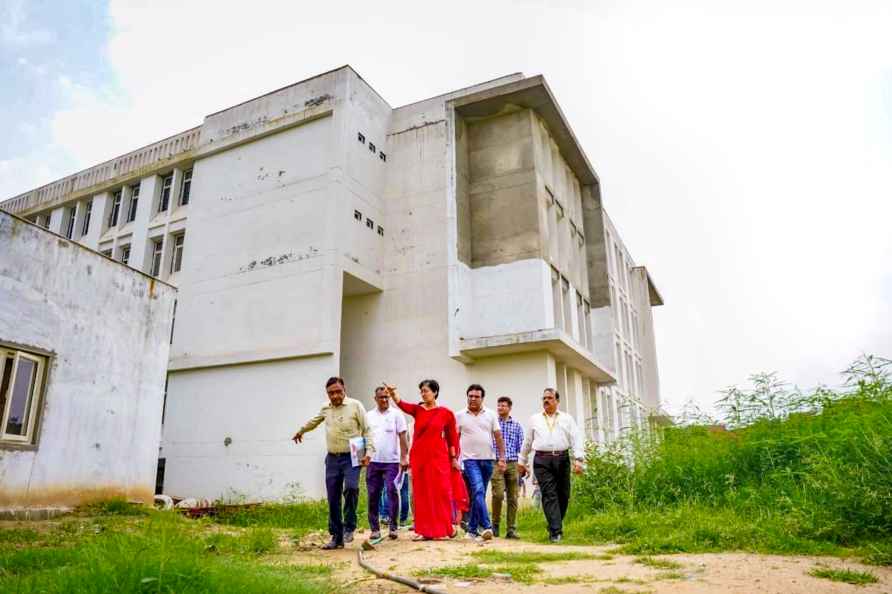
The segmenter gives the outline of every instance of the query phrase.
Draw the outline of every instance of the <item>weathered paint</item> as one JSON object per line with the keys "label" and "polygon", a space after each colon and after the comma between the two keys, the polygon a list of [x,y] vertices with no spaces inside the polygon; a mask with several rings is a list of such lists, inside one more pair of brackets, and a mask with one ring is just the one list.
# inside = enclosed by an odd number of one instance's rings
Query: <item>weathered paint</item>
{"label": "weathered paint", "polygon": [[71,506],[115,495],[151,502],[160,433],[164,382],[168,352],[171,315],[176,289],[1,211],[0,213],[0,341],[51,354],[39,416],[37,441],[28,447],[0,445],[0,508]]}

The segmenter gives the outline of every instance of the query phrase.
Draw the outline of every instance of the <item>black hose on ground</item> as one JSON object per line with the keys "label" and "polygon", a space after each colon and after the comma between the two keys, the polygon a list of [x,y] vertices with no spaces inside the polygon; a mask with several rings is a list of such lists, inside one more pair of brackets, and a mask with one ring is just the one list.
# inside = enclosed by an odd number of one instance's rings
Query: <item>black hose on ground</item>
{"label": "black hose on ground", "polygon": [[361,567],[381,578],[390,580],[428,594],[449,594],[445,591],[430,587],[413,580],[397,575],[382,571],[367,563],[363,557],[363,552],[361,549],[357,551],[358,555],[358,562]]}

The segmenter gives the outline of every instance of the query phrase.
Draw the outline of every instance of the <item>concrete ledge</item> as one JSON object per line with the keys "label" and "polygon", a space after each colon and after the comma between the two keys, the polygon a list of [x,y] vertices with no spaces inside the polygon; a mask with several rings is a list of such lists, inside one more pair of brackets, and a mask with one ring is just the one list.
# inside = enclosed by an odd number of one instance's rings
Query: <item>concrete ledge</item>
{"label": "concrete ledge", "polygon": [[547,351],[568,365],[591,377],[599,384],[610,384],[616,382],[616,376],[604,365],[595,359],[593,354],[579,345],[567,334],[559,329],[554,328],[528,332],[482,337],[460,339],[460,353],[472,360],[488,357],[541,350]]}
{"label": "concrete ledge", "polygon": [[71,512],[73,508],[37,508],[33,509],[27,508],[13,508],[9,509],[0,509],[0,520],[27,521],[38,521],[51,519],[67,513]]}

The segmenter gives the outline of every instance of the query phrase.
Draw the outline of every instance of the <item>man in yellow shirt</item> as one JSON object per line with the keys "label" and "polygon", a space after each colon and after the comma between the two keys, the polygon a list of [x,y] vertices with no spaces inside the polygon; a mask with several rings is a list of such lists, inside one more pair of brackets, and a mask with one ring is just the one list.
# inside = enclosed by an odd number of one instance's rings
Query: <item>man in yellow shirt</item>
{"label": "man in yellow shirt", "polygon": [[[326,387],[329,403],[322,407],[319,413],[307,422],[292,438],[296,443],[300,443],[304,434],[314,429],[324,421],[326,427],[327,455],[325,460],[326,472],[326,486],[329,508],[329,530],[332,540],[321,548],[328,550],[343,548],[345,543],[352,542],[356,524],[356,511],[359,494],[359,478],[361,465],[366,466],[375,450],[367,422],[365,410],[361,402],[346,396],[345,381],[339,377],[330,377],[326,383]],[[365,437],[366,454],[360,466],[352,467],[349,440],[353,437]],[[341,502],[342,493],[344,501],[342,517]]]}

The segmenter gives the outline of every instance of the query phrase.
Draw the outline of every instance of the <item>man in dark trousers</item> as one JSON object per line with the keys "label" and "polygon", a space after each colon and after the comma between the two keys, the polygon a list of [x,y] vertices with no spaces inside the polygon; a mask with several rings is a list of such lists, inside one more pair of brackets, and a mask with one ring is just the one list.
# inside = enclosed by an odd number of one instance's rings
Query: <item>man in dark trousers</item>
{"label": "man in dark trousers", "polygon": [[[343,548],[345,543],[352,542],[356,524],[356,512],[359,494],[359,478],[361,466],[367,466],[375,450],[373,440],[367,424],[365,409],[360,401],[346,397],[345,381],[339,377],[330,377],[325,384],[329,402],[292,437],[294,443],[301,443],[304,434],[314,429],[324,421],[326,427],[327,455],[325,459],[326,477],[326,486],[329,508],[329,530],[332,540],[321,548],[327,550]],[[353,437],[365,437],[366,454],[359,466],[352,466],[349,441]],[[341,503],[342,493],[344,502],[342,518]]]}
{"label": "man in dark trousers", "polygon": [[530,451],[534,452],[532,464],[535,478],[538,482],[541,493],[542,506],[547,521],[551,542],[559,542],[562,537],[562,522],[568,508],[570,489],[571,457],[573,471],[578,474],[582,472],[585,449],[584,439],[572,416],[558,410],[560,395],[554,388],[545,388],[543,395],[543,411],[532,416],[529,422],[528,429],[518,461],[518,471],[522,474],[526,473]]}

